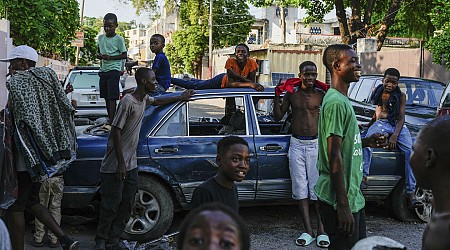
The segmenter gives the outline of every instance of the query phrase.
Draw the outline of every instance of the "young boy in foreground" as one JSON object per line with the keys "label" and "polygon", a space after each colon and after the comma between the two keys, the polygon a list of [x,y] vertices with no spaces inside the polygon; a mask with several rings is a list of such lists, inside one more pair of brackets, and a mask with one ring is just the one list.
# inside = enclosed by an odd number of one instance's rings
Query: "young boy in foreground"
{"label": "young boy in foreground", "polygon": [[245,140],[237,136],[229,136],[223,138],[218,142],[216,162],[218,166],[217,174],[213,177],[204,182],[195,189],[193,195],[191,202],[192,207],[195,208],[205,203],[214,202],[219,202],[225,204],[236,212],[239,211],[238,195],[235,181],[240,182],[242,181],[249,170],[249,164],[250,158],[248,144]]}
{"label": "young boy in foreground", "polygon": [[136,89],[130,94],[125,95],[119,104],[112,125],[111,133],[108,139],[106,154],[101,166],[101,204],[99,221],[95,238],[96,244],[94,249],[105,249],[108,242],[108,248],[115,248],[120,242],[120,237],[130,216],[132,203],[137,190],[138,180],[138,174],[136,150],[138,143],[140,130],[145,109],[149,105],[162,105],[177,101],[188,100],[193,93],[193,90],[186,90],[180,96],[172,97],[164,97],[154,98],[147,95],[147,94],[156,90],[156,80],[154,72],[148,68],[141,68],[136,71],[135,77],[137,84]]}
{"label": "young boy in foreground", "polygon": [[450,140],[450,116],[446,115],[435,119],[423,127],[416,138],[413,148],[414,150],[411,156],[410,163],[416,177],[417,185],[425,189],[431,189],[433,194],[433,212],[431,218],[424,231],[422,241],[422,249],[427,250],[439,250],[450,249],[450,200],[448,197],[448,190],[450,190],[450,149],[448,144]]}

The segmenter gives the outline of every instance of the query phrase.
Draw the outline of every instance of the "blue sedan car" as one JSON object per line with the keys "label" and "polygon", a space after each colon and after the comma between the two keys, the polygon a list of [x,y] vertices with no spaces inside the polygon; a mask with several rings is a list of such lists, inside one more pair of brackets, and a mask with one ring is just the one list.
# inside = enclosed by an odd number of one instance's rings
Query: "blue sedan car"
{"label": "blue sedan car", "polygon": [[[273,117],[272,110],[274,90],[270,88],[261,93],[251,89],[220,89],[197,91],[188,102],[178,102],[163,106],[150,106],[145,112],[137,151],[139,171],[139,186],[131,216],[124,233],[130,240],[148,241],[159,237],[165,233],[171,224],[174,212],[189,209],[189,205],[194,189],[201,183],[215,174],[217,168],[215,162],[217,142],[224,136],[232,134],[241,136],[248,142],[251,157],[250,169],[244,181],[237,184],[241,205],[247,206],[280,203],[292,203],[291,192],[291,185],[287,155],[290,137],[288,130],[289,121],[285,118],[277,122]],[[89,206],[99,197],[100,165],[105,153],[108,134],[98,134],[96,128],[81,126],[78,130],[78,150],[77,159],[64,174],[66,186],[63,203],[63,207],[76,208]],[[367,199],[385,200],[395,194],[394,200],[402,198],[402,156],[396,152],[386,152],[380,157],[374,156],[372,163],[372,171],[379,175],[364,192]],[[405,207],[401,207],[404,213],[410,213]],[[167,95],[180,95],[179,91]]]}

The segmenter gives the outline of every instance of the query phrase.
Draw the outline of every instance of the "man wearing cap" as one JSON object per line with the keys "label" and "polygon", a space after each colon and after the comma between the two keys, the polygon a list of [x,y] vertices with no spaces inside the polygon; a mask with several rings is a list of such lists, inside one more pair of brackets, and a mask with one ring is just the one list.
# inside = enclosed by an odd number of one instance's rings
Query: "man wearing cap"
{"label": "man wearing cap", "polygon": [[17,168],[18,196],[14,203],[7,208],[5,218],[10,234],[13,249],[18,250],[24,249],[24,234],[25,226],[24,213],[25,207],[56,235],[63,249],[79,249],[79,243],[73,240],[67,236],[52,216],[48,209],[40,204],[39,196],[40,182],[49,177],[60,174],[74,158],[76,147],[76,137],[70,132],[75,130],[72,115],[74,110],[64,92],[55,72],[49,68],[43,67],[35,68],[38,58],[37,52],[29,46],[21,45],[12,50],[8,58],[2,59],[0,61],[10,63],[9,69],[11,76],[6,82],[6,86],[9,92],[5,124],[5,128],[13,126],[6,130],[5,136],[13,139],[7,151],[12,153],[12,163]]}

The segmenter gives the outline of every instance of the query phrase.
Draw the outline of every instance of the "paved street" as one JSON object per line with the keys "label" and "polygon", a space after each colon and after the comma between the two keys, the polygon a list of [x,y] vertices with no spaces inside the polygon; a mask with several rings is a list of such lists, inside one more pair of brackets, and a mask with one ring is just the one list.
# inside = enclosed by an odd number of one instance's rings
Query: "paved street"
{"label": "paved street", "polygon": [[[298,249],[294,241],[300,234],[303,227],[296,206],[290,205],[286,206],[246,207],[241,207],[240,214],[248,224],[251,234],[251,249],[274,249],[281,250]],[[368,236],[383,236],[391,238],[405,245],[409,249],[420,249],[422,234],[426,223],[418,222],[405,223],[397,221],[391,217],[388,208],[381,206],[376,206],[373,204],[369,204],[366,209],[367,215],[367,230]],[[96,223],[89,223],[81,226],[70,226],[66,224],[63,225],[64,229],[74,238],[81,241],[81,249],[93,249]],[[186,211],[176,214],[174,222],[169,232],[176,231],[182,219],[186,214]],[[26,234],[26,250],[37,249],[51,249],[49,248],[34,248],[28,243],[32,240],[31,229],[29,227]],[[323,249],[311,244],[310,246],[300,249]],[[147,245],[147,248],[129,248],[132,249],[156,249]]]}

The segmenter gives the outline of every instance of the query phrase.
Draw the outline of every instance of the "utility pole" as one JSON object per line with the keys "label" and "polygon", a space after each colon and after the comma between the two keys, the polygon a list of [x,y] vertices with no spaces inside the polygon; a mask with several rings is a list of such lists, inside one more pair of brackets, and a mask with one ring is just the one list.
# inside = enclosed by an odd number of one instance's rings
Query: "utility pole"
{"label": "utility pole", "polygon": [[[82,3],[81,11],[80,22],[80,27],[81,29],[83,24],[84,8],[84,4],[85,0],[83,0]],[[76,53],[75,66],[79,65],[78,64],[80,50],[80,46],[77,46],[76,49]]]}
{"label": "utility pole", "polygon": [[212,76],[212,61],[213,39],[213,0],[210,0],[209,20],[209,56],[208,60],[209,64],[208,63],[209,73],[209,77],[211,80]]}

